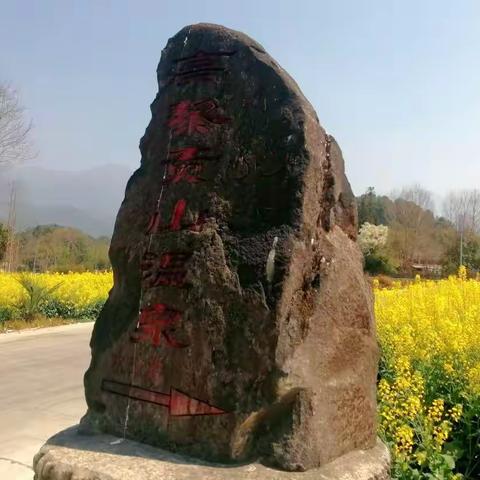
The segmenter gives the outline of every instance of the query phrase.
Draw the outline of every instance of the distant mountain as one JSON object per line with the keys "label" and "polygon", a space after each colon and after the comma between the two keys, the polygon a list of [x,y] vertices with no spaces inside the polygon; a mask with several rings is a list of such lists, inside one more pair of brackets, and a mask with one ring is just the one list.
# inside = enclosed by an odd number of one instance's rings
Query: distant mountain
{"label": "distant mountain", "polygon": [[51,170],[36,166],[23,166],[7,170],[0,170],[0,220],[5,220],[8,215],[8,201],[11,182],[15,180],[17,196],[16,209],[17,231],[43,224],[54,224],[77,228],[93,236],[112,235],[116,215],[124,195],[126,183],[132,172],[128,167],[120,165],[104,165],[92,169],[74,172]]}

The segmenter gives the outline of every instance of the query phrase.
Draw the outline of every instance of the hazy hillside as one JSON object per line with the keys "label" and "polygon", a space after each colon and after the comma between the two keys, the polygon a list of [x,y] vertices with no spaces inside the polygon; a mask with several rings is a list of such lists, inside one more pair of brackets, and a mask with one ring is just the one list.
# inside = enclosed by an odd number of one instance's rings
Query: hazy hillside
{"label": "hazy hillside", "polygon": [[15,178],[17,194],[17,229],[21,230],[43,224],[53,224],[74,227],[94,236],[106,235],[110,236],[112,232],[116,214],[123,198],[126,183],[132,171],[125,166],[117,165],[105,165],[93,169],[75,172],[49,170],[38,166],[26,166],[18,167],[14,170],[0,171],[0,219],[6,219],[8,212],[8,199],[11,182]]}

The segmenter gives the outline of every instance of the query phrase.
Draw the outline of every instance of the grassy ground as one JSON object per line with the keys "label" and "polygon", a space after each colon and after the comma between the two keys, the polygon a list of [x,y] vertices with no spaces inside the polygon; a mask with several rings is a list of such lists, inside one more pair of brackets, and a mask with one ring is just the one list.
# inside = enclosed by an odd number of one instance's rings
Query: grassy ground
{"label": "grassy ground", "polygon": [[84,322],[94,320],[92,319],[70,319],[58,317],[49,318],[41,316],[34,319],[28,321],[24,319],[19,319],[11,320],[4,322],[0,322],[0,333],[5,333],[9,331],[17,331],[27,329],[50,327]]}

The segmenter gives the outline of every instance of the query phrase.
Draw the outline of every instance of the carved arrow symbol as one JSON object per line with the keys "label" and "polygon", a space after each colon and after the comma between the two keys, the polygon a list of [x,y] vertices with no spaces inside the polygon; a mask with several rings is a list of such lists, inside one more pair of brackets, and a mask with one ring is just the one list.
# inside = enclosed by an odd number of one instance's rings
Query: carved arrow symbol
{"label": "carved arrow symbol", "polygon": [[215,415],[226,414],[227,412],[204,401],[192,397],[172,387],[169,394],[164,393],[151,390],[141,387],[109,380],[102,380],[102,390],[111,393],[133,399],[167,407],[171,416],[184,416]]}

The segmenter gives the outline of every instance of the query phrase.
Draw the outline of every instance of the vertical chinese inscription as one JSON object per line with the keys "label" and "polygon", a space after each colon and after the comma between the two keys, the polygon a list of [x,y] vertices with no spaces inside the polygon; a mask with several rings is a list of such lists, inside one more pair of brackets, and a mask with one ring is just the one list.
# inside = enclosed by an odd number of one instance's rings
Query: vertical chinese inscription
{"label": "vertical chinese inscription", "polygon": [[[188,263],[194,252],[167,251],[159,254],[150,250],[152,236],[183,231],[199,232],[206,221],[206,212],[192,212],[193,221],[185,221],[188,201],[184,193],[175,199],[176,186],[188,184],[190,189],[209,181],[204,175],[207,165],[215,165],[222,155],[214,151],[209,144],[210,135],[217,129],[228,127],[230,120],[217,100],[213,98],[182,98],[170,106],[166,124],[172,140],[165,159],[159,161],[164,169],[163,177],[159,183],[161,189],[155,210],[149,219],[146,229],[148,244],[140,265],[142,282],[140,308],[136,327],[130,338],[135,345],[141,343],[151,348],[187,349],[189,345],[177,338],[175,331],[181,327],[183,312],[172,305],[163,302],[143,304],[144,292],[153,288],[188,288]],[[122,384],[109,380],[104,380],[103,389],[108,392],[168,407],[170,416],[211,415],[226,413],[222,410],[172,388],[170,396],[161,392],[148,391],[139,386]],[[226,72],[225,62],[234,52],[209,53],[199,51],[191,56],[175,60],[170,81],[171,86],[181,86],[198,82],[218,83]],[[174,200],[173,206],[166,212],[162,201],[162,195],[167,188]]]}

